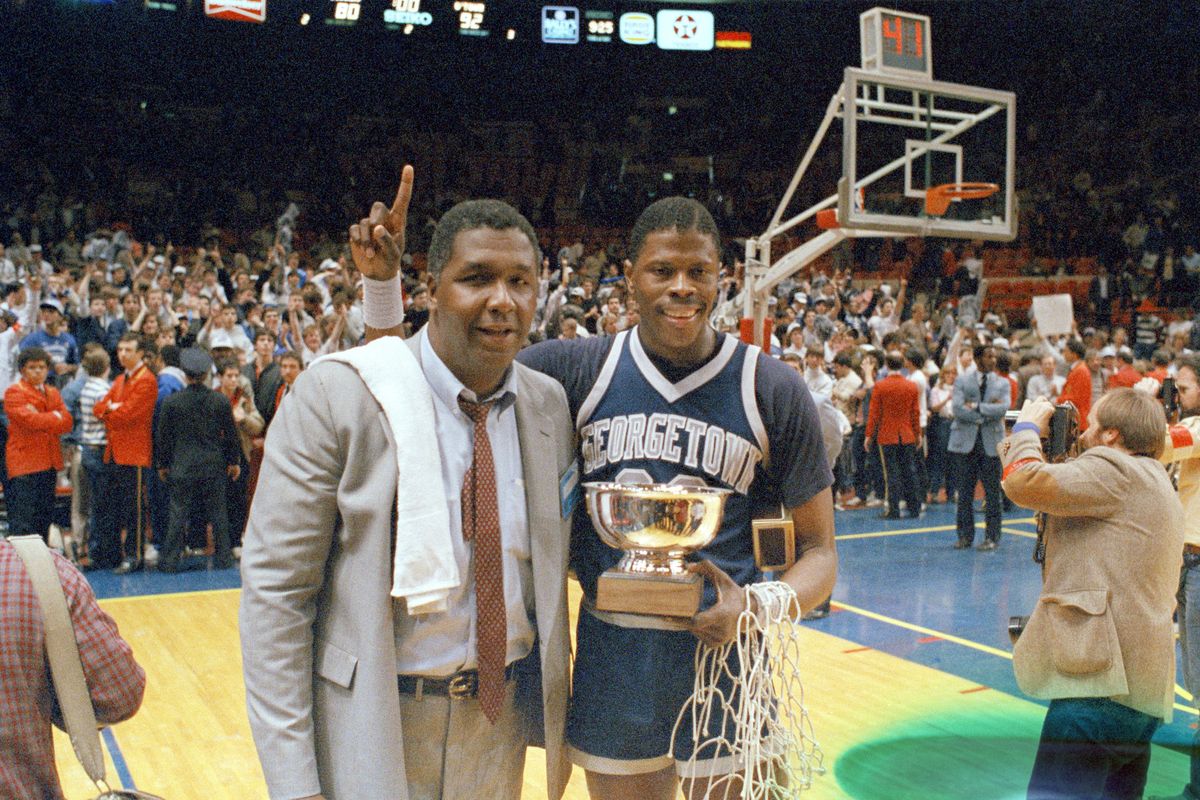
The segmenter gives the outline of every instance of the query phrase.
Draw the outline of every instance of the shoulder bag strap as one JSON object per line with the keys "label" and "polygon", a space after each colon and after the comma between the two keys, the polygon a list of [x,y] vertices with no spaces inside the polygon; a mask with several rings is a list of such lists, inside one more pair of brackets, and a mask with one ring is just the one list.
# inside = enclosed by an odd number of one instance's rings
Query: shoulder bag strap
{"label": "shoulder bag strap", "polygon": [[22,560],[35,590],[42,613],[46,649],[54,687],[70,740],[78,759],[93,782],[106,791],[104,761],[94,710],[87,687],[66,600],[57,571],[49,551],[39,535],[12,536],[8,539]]}

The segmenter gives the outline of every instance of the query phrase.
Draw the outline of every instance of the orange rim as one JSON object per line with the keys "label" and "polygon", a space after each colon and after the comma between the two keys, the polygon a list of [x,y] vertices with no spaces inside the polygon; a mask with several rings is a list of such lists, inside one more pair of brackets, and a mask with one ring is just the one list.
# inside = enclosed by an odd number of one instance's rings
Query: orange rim
{"label": "orange rim", "polygon": [[935,216],[943,216],[953,199],[981,199],[992,195],[999,191],[999,184],[983,182],[965,182],[944,184],[932,187],[926,190],[925,205],[926,213]]}

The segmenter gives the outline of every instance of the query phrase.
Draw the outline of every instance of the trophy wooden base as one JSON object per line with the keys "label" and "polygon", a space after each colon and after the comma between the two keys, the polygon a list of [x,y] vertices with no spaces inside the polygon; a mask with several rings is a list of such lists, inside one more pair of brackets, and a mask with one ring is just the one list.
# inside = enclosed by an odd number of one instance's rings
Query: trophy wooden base
{"label": "trophy wooden base", "polygon": [[644,575],[610,570],[599,576],[597,588],[596,607],[603,611],[675,617],[691,617],[697,613],[702,597],[703,577],[692,574],[672,576]]}

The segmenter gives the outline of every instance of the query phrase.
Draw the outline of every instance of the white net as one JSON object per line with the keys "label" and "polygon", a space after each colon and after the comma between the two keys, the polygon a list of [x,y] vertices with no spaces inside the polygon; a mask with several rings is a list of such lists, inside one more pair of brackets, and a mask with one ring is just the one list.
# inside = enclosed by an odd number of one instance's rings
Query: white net
{"label": "white net", "polygon": [[[680,768],[692,800],[782,800],[796,796],[811,786],[814,775],[824,774],[823,755],[815,739],[805,704],[799,661],[799,624],[792,618],[797,606],[794,591],[784,582],[766,582],[745,587],[747,607],[738,620],[738,637],[716,649],[697,643],[695,692],[679,713],[672,735],[672,751],[677,737],[688,736],[696,743],[691,759]],[[757,605],[757,614],[748,610]]]}

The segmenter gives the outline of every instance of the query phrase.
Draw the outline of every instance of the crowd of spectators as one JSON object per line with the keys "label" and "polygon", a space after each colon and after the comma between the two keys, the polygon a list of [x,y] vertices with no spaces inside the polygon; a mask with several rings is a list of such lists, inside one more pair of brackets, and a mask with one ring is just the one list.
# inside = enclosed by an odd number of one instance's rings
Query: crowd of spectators
{"label": "crowd of spectators", "polygon": [[[634,97],[576,109],[515,107],[487,115],[446,103],[405,104],[396,114],[271,99],[269,92],[244,101],[177,100],[151,86],[56,92],[30,82],[28,96],[0,96],[0,161],[10,179],[0,184],[0,384],[15,384],[17,350],[38,347],[49,357],[47,384],[62,389],[76,426],[67,443],[96,442],[77,395],[98,394],[106,372],[88,352],[104,352],[115,373],[121,336],[136,332],[162,391],[182,387],[178,350],[197,345],[215,356],[214,383],[232,402],[247,467],[230,499],[235,545],[265,430],[286,391],[286,377],[324,353],[356,345],[364,334],[357,275],[344,250],[345,228],[376,198],[390,196],[396,175],[380,166],[413,163],[419,178],[410,217],[405,274],[410,328],[428,318],[430,300],[421,267],[434,220],[454,202],[483,195],[506,199],[536,225],[547,257],[536,337],[600,335],[636,325],[639,310],[626,303],[620,279],[627,220],[657,194],[685,192],[704,200],[730,238],[760,232],[792,175],[795,155],[809,139],[819,106],[793,113],[766,78],[733,93],[669,100]],[[1190,183],[1198,171],[1185,134],[1199,122],[1193,105],[1131,96],[1113,88],[1070,103],[1054,92],[1023,94],[1017,165],[1022,231],[1010,248],[1029,256],[1029,274],[1070,272],[1086,260],[1097,272],[1076,312],[1095,386],[1102,391],[1127,347],[1127,369],[1170,369],[1174,356],[1197,346],[1190,307],[1200,295],[1200,217]],[[829,388],[849,430],[838,476],[845,503],[872,501],[877,489],[860,444],[865,392],[882,375],[888,349],[927,377],[922,415],[928,457],[925,500],[939,498],[948,471],[941,450],[954,378],[972,367],[973,346],[995,344],[1001,371],[1044,390],[1063,375],[1063,341],[1045,342],[1009,327],[1005,306],[988,300],[984,246],[963,242],[862,240],[839,249],[806,274],[780,283],[774,298],[776,355],[797,358],[819,394]],[[828,194],[841,170],[837,152],[820,152],[794,203],[800,208]],[[731,300],[741,288],[737,243],[727,249],[722,294]],[[150,478],[150,530],[165,528],[164,493]],[[1200,80],[1196,69],[1164,88],[1175,99],[1190,97]],[[87,510],[77,497],[68,529],[81,527]],[[66,459],[59,483],[83,485]],[[671,183],[656,169],[667,162],[678,167]],[[733,330],[738,313],[723,313],[717,323]],[[1050,72],[1076,70],[1066,55]],[[909,281],[877,280],[898,273]]]}
{"label": "crowd of spectators", "polygon": [[[136,339],[147,368],[157,376],[159,400],[183,387],[178,353],[189,346],[207,349],[215,363],[209,383],[228,397],[241,439],[245,475],[230,482],[231,539],[237,547],[265,431],[296,374],[317,356],[356,345],[364,335],[359,278],[349,257],[330,238],[303,249],[294,246],[308,237],[288,214],[256,231],[245,249],[226,249],[219,228],[188,249],[145,243],[126,225],[75,234],[70,226],[59,240],[31,244],[18,229],[0,255],[3,298],[0,340],[0,374],[6,387],[19,383],[17,353],[35,348],[47,358],[47,385],[61,389],[75,427],[63,438],[67,458],[48,465],[60,470],[60,485],[82,487],[97,468],[87,449],[104,443],[104,428],[93,411],[108,389],[109,364],[120,364],[127,373],[138,364],[120,353],[122,342]],[[1011,329],[1003,312],[988,307],[988,283],[975,245],[910,241],[916,259],[933,252],[942,274],[923,284],[866,280],[851,258],[845,269],[814,268],[780,282],[770,297],[775,324],[770,351],[795,363],[817,400],[838,410],[830,419],[844,445],[837,469],[839,503],[846,507],[882,504],[886,489],[878,456],[867,446],[870,394],[875,383],[888,374],[887,354],[898,355],[903,373],[921,383],[921,502],[939,502],[954,497],[953,467],[946,450],[955,379],[976,369],[975,348],[989,345],[996,353],[996,371],[1012,383],[1011,403],[1063,390],[1071,339],[1086,358],[1095,398],[1111,385],[1129,385],[1144,375],[1167,376],[1177,355],[1200,348],[1200,331],[1185,308],[1167,320],[1136,305],[1130,326],[1114,326],[1100,295],[1122,302],[1145,301],[1154,281],[1133,292],[1124,276],[1096,275],[1092,305],[1077,312],[1082,325],[1071,338],[1040,337],[1035,329]],[[533,338],[605,335],[634,326],[640,310],[626,298],[621,273],[622,249],[613,240],[585,237],[588,241],[557,248],[549,241]],[[409,330],[417,330],[428,319],[430,300],[419,250],[404,257]],[[727,249],[717,325],[734,332],[740,315],[734,309],[742,269],[736,244]],[[1165,253],[1155,253],[1152,234],[1128,241],[1126,258],[1140,267],[1160,270]],[[146,497],[149,531],[165,529],[167,492],[152,483]],[[85,492],[79,491],[71,521],[61,520],[79,544],[89,516]],[[1176,279],[1191,280],[1200,262],[1189,244]],[[190,540],[203,548],[205,519],[197,519]]]}

